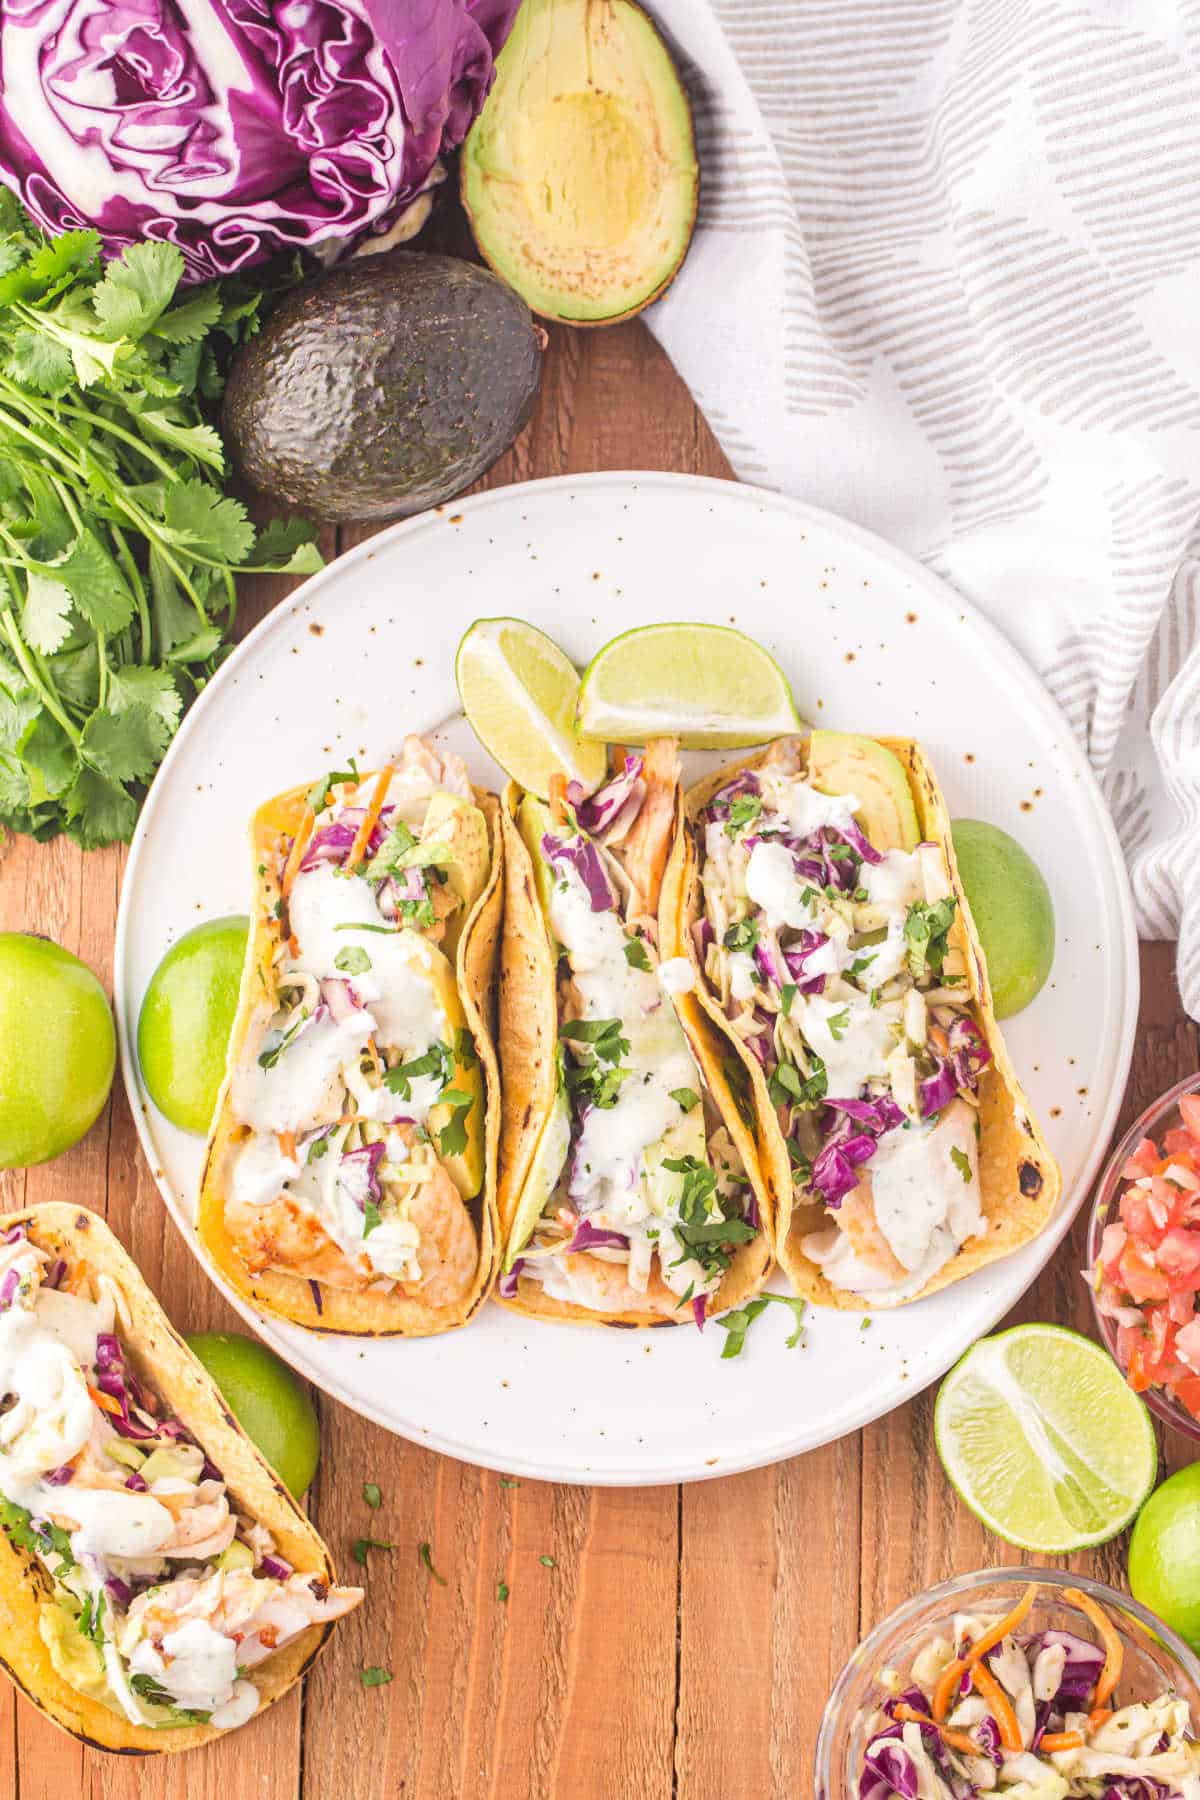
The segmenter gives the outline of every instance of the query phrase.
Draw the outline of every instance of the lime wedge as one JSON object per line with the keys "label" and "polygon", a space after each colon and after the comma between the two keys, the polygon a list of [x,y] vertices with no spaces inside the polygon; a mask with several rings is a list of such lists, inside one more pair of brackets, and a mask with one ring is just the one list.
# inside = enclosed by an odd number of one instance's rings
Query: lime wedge
{"label": "lime wedge", "polygon": [[583,785],[589,793],[603,782],[607,767],[604,746],[578,739],[573,721],[580,679],[574,666],[553,641],[523,620],[502,617],[474,621],[458,647],[455,672],[464,713],[482,744],[513,779],[541,799],[548,799],[551,775],[560,774]]}
{"label": "lime wedge", "polygon": [[1043,1553],[1063,1553],[1103,1543],[1128,1527],[1155,1482],[1159,1454],[1149,1413],[1103,1348],[1073,1331],[1048,1324],[1028,1324],[979,1341],[944,1378],[935,1407],[935,1438],[946,1474],[964,1502],[992,1532],[1015,1546]]}
{"label": "lime wedge", "polygon": [[583,738],[637,744],[659,735],[678,736],[685,748],[716,749],[756,744],[797,730],[800,724],[786,678],[772,657],[758,644],[735,629],[698,623],[666,623],[637,628],[614,639],[599,652],[583,674],[575,721]]}

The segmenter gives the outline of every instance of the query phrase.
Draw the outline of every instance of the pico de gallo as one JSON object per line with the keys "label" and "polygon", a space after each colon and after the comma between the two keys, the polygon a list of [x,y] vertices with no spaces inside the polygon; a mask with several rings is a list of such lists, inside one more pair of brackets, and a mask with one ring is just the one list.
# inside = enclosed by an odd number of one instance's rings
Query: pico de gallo
{"label": "pico de gallo", "polygon": [[1143,1137],[1125,1163],[1116,1215],[1105,1226],[1091,1275],[1098,1311],[1116,1326],[1116,1355],[1134,1391],[1160,1390],[1200,1420],[1200,1182],[1200,1090],[1179,1100],[1181,1122],[1164,1133],[1161,1143]]}

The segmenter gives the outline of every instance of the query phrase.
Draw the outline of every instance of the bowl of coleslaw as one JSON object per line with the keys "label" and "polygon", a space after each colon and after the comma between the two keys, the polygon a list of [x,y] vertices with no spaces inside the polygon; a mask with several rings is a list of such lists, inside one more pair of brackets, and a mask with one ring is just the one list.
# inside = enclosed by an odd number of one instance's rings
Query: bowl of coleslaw
{"label": "bowl of coleslaw", "polygon": [[1132,1598],[1087,1577],[1055,1569],[1011,1568],[958,1575],[900,1606],[865,1638],[848,1661],[827,1703],[816,1748],[813,1793],[820,1800],[1035,1800],[1200,1800],[1200,1661],[1168,1627]]}
{"label": "bowl of coleslaw", "polygon": [[1086,1270],[1099,1336],[1132,1386],[1162,1421],[1200,1443],[1200,1075],[1199,1071],[1183,1079],[1140,1115],[1113,1151],[1095,1195],[1089,1229]]}

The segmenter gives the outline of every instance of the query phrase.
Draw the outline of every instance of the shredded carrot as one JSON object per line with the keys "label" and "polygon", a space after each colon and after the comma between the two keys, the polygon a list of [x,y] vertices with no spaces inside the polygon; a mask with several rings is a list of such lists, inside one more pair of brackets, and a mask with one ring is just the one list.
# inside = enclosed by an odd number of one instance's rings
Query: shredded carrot
{"label": "shredded carrot", "polygon": [[394,772],[394,766],[389,764],[380,771],[372,796],[357,831],[345,867],[352,872],[364,857],[371,837],[382,810],[391,778]]}
{"label": "shredded carrot", "polygon": [[933,1727],[939,1734],[943,1742],[964,1754],[975,1756],[980,1754],[980,1746],[966,1734],[952,1729],[911,1707],[904,1703],[898,1703],[894,1708],[894,1715],[899,1722],[911,1722]]}
{"label": "shredded carrot", "polygon": [[943,1672],[935,1689],[932,1706],[934,1720],[943,1719],[963,1673],[977,1663],[1008,1634],[1017,1630],[1031,1610],[1039,1591],[1038,1583],[1030,1583],[1014,1609],[969,1647],[963,1657],[952,1661]]}
{"label": "shredded carrot", "polygon": [[1064,1597],[1081,1610],[1094,1626],[1104,1646],[1105,1661],[1092,1698],[1092,1709],[1103,1708],[1113,1693],[1120,1679],[1123,1663],[1123,1647],[1119,1635],[1101,1606],[1094,1600],[1079,1589],[1067,1588]]}
{"label": "shredded carrot", "polygon": [[122,1410],[120,1405],[115,1399],[89,1384],[88,1393],[95,1404],[102,1410],[110,1414],[120,1415]]}
{"label": "shredded carrot", "polygon": [[1090,1731],[1096,1731],[1114,1716],[1112,1708],[1102,1707],[1097,1707],[1089,1714],[1087,1723]]}
{"label": "shredded carrot", "polygon": [[566,815],[567,795],[567,778],[556,772],[550,776],[549,787],[549,806],[553,823],[560,827],[567,823]]}
{"label": "shredded carrot", "polygon": [[277,1139],[282,1155],[289,1160],[296,1160],[296,1143],[294,1134],[290,1131],[277,1132]]}
{"label": "shredded carrot", "polygon": [[315,823],[315,815],[311,807],[306,804],[304,814],[298,826],[282,873],[280,885],[282,897],[286,900],[289,895]]}
{"label": "shredded carrot", "polygon": [[91,1273],[89,1265],[86,1260],[81,1260],[78,1264],[67,1285],[67,1291],[73,1294],[77,1294],[89,1283]]}
{"label": "shredded carrot", "polygon": [[373,1035],[368,1037],[367,1048],[372,1060],[375,1072],[382,1078],[383,1066]]}
{"label": "shredded carrot", "polygon": [[945,1032],[935,1024],[931,1024],[928,1028],[928,1036],[933,1045],[943,1054],[949,1054],[949,1044]]}
{"label": "shredded carrot", "polygon": [[1078,1730],[1043,1735],[1038,1746],[1040,1750],[1052,1753],[1070,1750],[1084,1747],[1084,1737]]}
{"label": "shredded carrot", "polygon": [[983,1660],[972,1665],[971,1674],[974,1686],[987,1703],[998,1727],[1002,1745],[1007,1750],[1018,1753],[1024,1748],[1022,1734],[1016,1715],[1009,1698]]}

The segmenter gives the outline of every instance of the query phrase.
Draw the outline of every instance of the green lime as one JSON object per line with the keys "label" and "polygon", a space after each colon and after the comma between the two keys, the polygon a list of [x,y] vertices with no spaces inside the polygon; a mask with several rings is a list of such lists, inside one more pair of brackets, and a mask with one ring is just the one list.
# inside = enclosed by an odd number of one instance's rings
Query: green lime
{"label": "green lime", "polygon": [[1127,1565],[1131,1593],[1195,1648],[1200,1652],[1200,1463],[1194,1463],[1168,1478],[1151,1496],[1139,1514],[1131,1536]]}
{"label": "green lime", "polygon": [[589,739],[644,744],[648,738],[666,734],[678,736],[685,747],[697,749],[746,746],[796,731],[800,725],[787,680],[774,659],[757,643],[733,628],[696,623],[665,623],[634,629],[612,640],[593,659],[582,676],[575,720],[580,734]]}
{"label": "green lime", "polygon": [[192,1134],[207,1134],[224,1074],[228,1043],[236,1012],[250,921],[245,916],[229,916],[199,925],[180,938],[163,957],[149,983],[139,1015],[137,1041],[139,1064],[152,1101],[171,1123]]}
{"label": "green lime", "polygon": [[319,1458],[319,1427],[315,1410],[305,1385],[277,1356],[256,1340],[230,1332],[213,1332],[190,1335],[185,1341],[215,1381],[235,1418],[293,1495],[299,1499],[314,1478]]}
{"label": "green lime", "polygon": [[957,820],[951,826],[957,864],[986,957],[997,1018],[1012,1017],[1032,1002],[1049,977],[1055,950],[1055,924],[1053,902],[1044,878],[1024,848],[1002,829],[980,820]]}
{"label": "green lime", "polygon": [[89,968],[69,952],[45,938],[17,933],[0,933],[0,1168],[21,1167],[49,1160],[71,1147],[88,1131],[106,1103],[115,1067],[116,1039],[111,1007],[100,983]]}
{"label": "green lime", "polygon": [[977,1342],[943,1380],[935,1408],[935,1440],[946,1474],[964,1502],[990,1530],[1013,1545],[1047,1554],[1063,1553],[1110,1540],[1130,1523],[1156,1480],[1158,1455],[1153,1426],[1145,1404],[1128,1387],[1115,1363],[1099,1345],[1069,1329],[1041,1323],[1016,1327]]}
{"label": "green lime", "polygon": [[604,747],[581,741],[575,734],[574,717],[579,678],[575,667],[553,641],[529,624],[516,618],[501,617],[474,621],[460,642],[454,670],[464,713],[483,745],[513,780],[542,799],[548,799],[550,780],[555,773],[580,782],[589,793],[603,782],[608,767]]}

